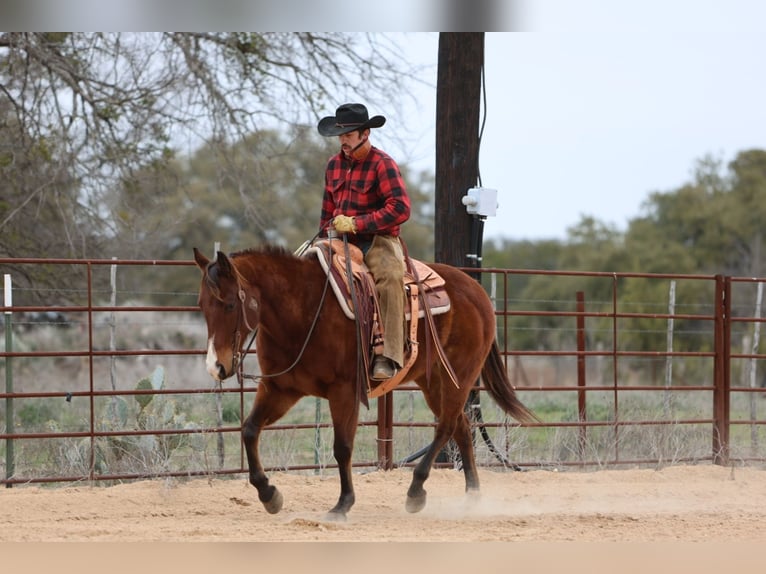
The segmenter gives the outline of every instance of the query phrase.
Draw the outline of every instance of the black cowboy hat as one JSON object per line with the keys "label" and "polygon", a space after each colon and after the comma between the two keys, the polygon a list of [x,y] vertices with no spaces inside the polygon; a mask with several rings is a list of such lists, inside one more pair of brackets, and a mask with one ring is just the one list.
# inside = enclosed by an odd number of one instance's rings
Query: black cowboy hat
{"label": "black cowboy hat", "polygon": [[319,133],[323,136],[337,136],[357,130],[371,128],[378,128],[385,124],[386,118],[380,115],[369,118],[367,109],[364,105],[356,103],[348,103],[338,107],[334,116],[329,116],[325,117],[320,120],[317,128]]}

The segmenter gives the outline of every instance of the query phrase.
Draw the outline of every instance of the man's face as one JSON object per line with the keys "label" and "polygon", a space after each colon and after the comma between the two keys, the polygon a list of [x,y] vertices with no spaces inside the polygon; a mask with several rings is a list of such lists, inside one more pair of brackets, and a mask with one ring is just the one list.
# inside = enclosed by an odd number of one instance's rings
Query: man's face
{"label": "man's face", "polygon": [[344,134],[338,136],[341,145],[341,149],[345,155],[349,156],[358,145],[367,139],[369,132],[367,129],[361,134],[357,130]]}

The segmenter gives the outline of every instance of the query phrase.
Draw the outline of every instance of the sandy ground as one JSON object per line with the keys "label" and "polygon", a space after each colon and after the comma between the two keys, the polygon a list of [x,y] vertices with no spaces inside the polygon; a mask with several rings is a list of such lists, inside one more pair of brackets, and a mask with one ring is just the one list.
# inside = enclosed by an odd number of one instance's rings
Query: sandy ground
{"label": "sandy ground", "polygon": [[327,521],[325,513],[338,499],[338,479],[332,470],[324,476],[277,473],[270,476],[285,497],[282,513],[267,515],[245,478],[177,481],[153,480],[110,486],[20,486],[0,490],[0,541],[55,541],[178,542],[191,541],[286,542],[303,541],[372,542],[595,541],[766,542],[766,472],[758,467],[732,468],[704,465],[671,467],[660,470],[633,469],[590,472],[533,470],[524,472],[479,471],[483,487],[479,499],[465,496],[462,472],[436,469],[427,483],[428,504],[420,514],[408,514],[403,506],[412,471],[404,469],[355,475],[356,503],[345,522]]}

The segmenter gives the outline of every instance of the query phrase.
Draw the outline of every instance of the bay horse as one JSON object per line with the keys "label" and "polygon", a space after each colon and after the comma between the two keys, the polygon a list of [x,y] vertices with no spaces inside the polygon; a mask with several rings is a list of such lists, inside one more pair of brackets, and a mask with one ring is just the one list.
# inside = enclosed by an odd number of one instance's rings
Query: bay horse
{"label": "bay horse", "polygon": [[[351,462],[360,404],[357,370],[358,349],[355,322],[349,319],[334,296],[325,297],[327,277],[316,258],[300,257],[284,249],[271,245],[226,255],[219,250],[212,261],[194,247],[194,259],[202,274],[198,302],[207,324],[207,372],[219,383],[236,373],[247,335],[257,328],[256,353],[262,374],[251,411],[244,421],[241,432],[249,469],[249,478],[267,512],[274,514],[282,509],[283,497],[266,475],[259,454],[259,439],[263,428],[278,421],[304,395],[328,399],[334,433],[333,453],[339,467],[340,497],[327,517],[343,519],[355,502]],[[419,512],[426,504],[424,484],[441,449],[453,437],[462,458],[466,493],[478,492],[479,484],[470,424],[463,407],[480,374],[490,395],[506,413],[522,423],[538,419],[517,397],[509,381],[496,342],[495,313],[490,299],[480,283],[458,268],[430,262],[429,266],[444,278],[451,305],[448,312],[434,316],[435,330],[457,381],[453,381],[434,356],[427,366],[427,353],[420,352],[408,375],[424,393],[425,401],[437,419],[433,441],[414,469],[404,508],[410,512]],[[424,320],[418,325],[418,342],[425,341]]]}

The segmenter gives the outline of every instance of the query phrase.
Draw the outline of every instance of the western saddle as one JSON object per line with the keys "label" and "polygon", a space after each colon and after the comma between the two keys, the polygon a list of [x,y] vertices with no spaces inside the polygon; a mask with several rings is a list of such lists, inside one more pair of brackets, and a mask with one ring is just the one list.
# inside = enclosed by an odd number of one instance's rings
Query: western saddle
{"label": "western saddle", "polygon": [[[304,257],[315,257],[328,275],[328,281],[346,317],[357,322],[362,340],[368,345],[363,354],[367,399],[381,396],[404,382],[408,373],[418,356],[417,328],[419,319],[426,318],[426,332],[430,331],[432,337],[427,337],[426,353],[430,352],[430,343],[432,338],[441,359],[456,386],[455,376],[445,357],[434,328],[432,316],[450,311],[450,301],[445,288],[445,281],[438,273],[420,261],[405,256],[404,292],[406,296],[405,313],[409,328],[409,337],[405,346],[405,364],[392,378],[378,383],[369,378],[369,364],[376,345],[382,344],[382,327],[379,320],[379,305],[374,279],[364,262],[361,249],[340,239],[318,239],[302,253]],[[430,377],[430,367],[426,374]]]}

